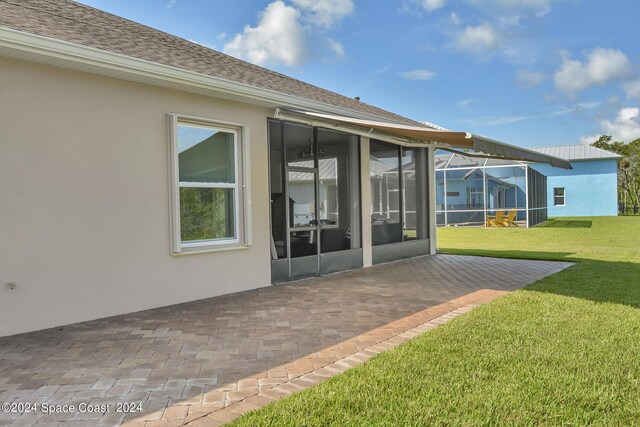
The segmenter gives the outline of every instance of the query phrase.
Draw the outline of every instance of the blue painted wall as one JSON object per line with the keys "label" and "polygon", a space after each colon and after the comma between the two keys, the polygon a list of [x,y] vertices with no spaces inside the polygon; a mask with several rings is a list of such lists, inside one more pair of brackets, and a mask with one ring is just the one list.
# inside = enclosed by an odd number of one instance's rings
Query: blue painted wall
{"label": "blue painted wall", "polygon": [[[617,161],[613,159],[602,159],[600,160],[586,160],[570,162],[574,169],[570,170],[555,168],[545,164],[534,164],[530,166],[548,177],[548,217],[577,216],[616,216],[618,211],[617,188]],[[553,189],[557,187],[565,187],[565,206],[554,206]]]}

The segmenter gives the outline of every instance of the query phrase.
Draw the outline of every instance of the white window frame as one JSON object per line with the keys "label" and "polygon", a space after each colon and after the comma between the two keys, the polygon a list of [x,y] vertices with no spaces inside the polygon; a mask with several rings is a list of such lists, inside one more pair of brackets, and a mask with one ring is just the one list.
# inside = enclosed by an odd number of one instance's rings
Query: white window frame
{"label": "white window frame", "polygon": [[[553,187],[553,206],[566,206],[566,187]],[[557,189],[561,189],[563,190],[563,194],[562,197],[563,203],[561,204],[557,204],[556,201],[556,197],[561,197],[555,195],[555,190]]]}
{"label": "white window frame", "polygon": [[[248,146],[249,130],[247,126],[241,124],[171,113],[168,113],[169,131],[169,169],[171,244],[172,254],[176,255],[227,250],[247,247],[251,245],[251,205],[249,184],[250,180],[250,168]],[[234,134],[235,183],[185,182],[179,182],[178,124],[197,127],[212,128]],[[208,240],[183,242],[181,238],[180,195],[180,187],[199,188],[235,188],[234,201],[234,237]]]}

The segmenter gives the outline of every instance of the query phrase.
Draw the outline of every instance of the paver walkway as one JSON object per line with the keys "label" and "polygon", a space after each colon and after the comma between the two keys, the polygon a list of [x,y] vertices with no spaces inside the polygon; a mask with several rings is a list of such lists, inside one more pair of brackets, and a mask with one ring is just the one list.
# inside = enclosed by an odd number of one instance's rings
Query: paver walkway
{"label": "paver walkway", "polygon": [[[219,424],[279,397],[312,385],[440,323],[483,302],[568,267],[567,263],[439,255],[423,257],[287,284],[36,332],[0,338],[0,403],[38,405],[32,413],[0,412],[0,424],[27,425],[116,425],[124,422],[143,425]],[[42,410],[49,405],[74,405],[74,411],[45,414]],[[114,412],[123,403],[133,403],[130,414]],[[109,405],[108,411],[103,411],[95,405]],[[90,405],[80,412],[81,405]]]}

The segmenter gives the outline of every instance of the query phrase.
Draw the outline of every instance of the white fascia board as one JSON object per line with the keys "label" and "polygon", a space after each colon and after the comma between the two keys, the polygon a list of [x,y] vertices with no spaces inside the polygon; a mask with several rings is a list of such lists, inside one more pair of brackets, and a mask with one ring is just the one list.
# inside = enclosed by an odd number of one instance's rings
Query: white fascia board
{"label": "white fascia board", "polygon": [[294,106],[311,110],[316,110],[365,119],[386,120],[377,116],[283,93],[221,78],[207,75],[149,61],[55,39],[36,35],[0,26],[0,56],[4,56],[76,70],[100,75],[176,89],[260,106],[274,108],[282,106]]}

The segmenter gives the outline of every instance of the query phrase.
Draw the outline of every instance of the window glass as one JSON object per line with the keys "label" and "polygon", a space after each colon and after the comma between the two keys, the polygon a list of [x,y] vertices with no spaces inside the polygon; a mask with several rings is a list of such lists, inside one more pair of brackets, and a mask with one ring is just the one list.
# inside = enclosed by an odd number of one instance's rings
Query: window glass
{"label": "window glass", "polygon": [[295,123],[286,122],[284,125],[284,138],[286,153],[287,165],[293,167],[298,167],[315,168],[315,148],[313,142],[313,127]]}
{"label": "window glass", "polygon": [[[292,259],[318,254],[316,247],[319,243],[321,253],[326,253],[361,248],[359,160],[359,137],[347,133],[295,123],[269,120],[270,172],[271,200],[272,260],[287,258],[288,254]],[[288,243],[291,248],[287,254]],[[290,232],[287,240],[287,228]]]}
{"label": "window glass", "polygon": [[288,173],[290,200],[293,210],[292,227],[307,227],[311,225],[316,225],[316,200],[315,185],[316,173],[312,172],[290,171]]}
{"label": "window glass", "polygon": [[182,242],[232,238],[235,234],[234,219],[234,190],[217,188],[195,188],[181,187],[180,193],[181,236]]}
{"label": "window glass", "polygon": [[403,193],[402,219],[403,223],[403,238],[405,241],[424,237],[421,232],[425,231],[426,225],[421,220],[424,208],[422,204],[426,197],[423,193],[426,188],[426,178],[420,169],[422,168],[421,159],[422,150],[411,148],[402,148],[402,173],[403,183],[402,187]]}
{"label": "window glass", "polygon": [[178,128],[179,178],[180,182],[208,182],[235,183],[235,178],[234,146],[235,134],[212,128],[180,124]]}
{"label": "window glass", "polygon": [[[339,210],[339,181],[338,160],[335,158],[319,159],[319,195],[320,199],[319,212],[320,218],[324,225],[331,226],[338,226]],[[345,175],[344,185],[349,184]]]}
{"label": "window glass", "polygon": [[319,197],[318,201],[319,213],[322,227],[321,234],[321,253],[328,253],[357,248],[361,248],[360,230],[360,212],[359,197],[360,193],[359,182],[359,150],[358,137],[344,133],[318,127],[317,132],[319,176]]}
{"label": "window glass", "polygon": [[[445,189],[444,184],[444,171],[436,171],[436,211],[444,210]],[[459,196],[459,192],[456,192],[457,194]],[[449,191],[447,191],[448,196]]]}
{"label": "window glass", "polygon": [[[415,148],[402,148],[398,145],[388,144],[376,141],[370,143],[371,167],[372,238],[373,245],[380,245],[418,239],[428,238],[427,209],[427,187],[426,150]],[[443,186],[438,189],[443,200]]]}
{"label": "window glass", "polygon": [[178,169],[175,173],[177,185],[179,224],[175,224],[179,229],[179,247],[173,249],[179,252],[183,248],[235,243],[239,243],[239,194],[237,169],[238,161],[238,134],[237,130],[220,128],[214,125],[186,123],[178,119],[176,132],[177,140],[174,145],[174,153],[177,157]]}
{"label": "window glass", "polygon": [[399,146],[372,141],[370,147],[371,189],[372,217],[372,242],[374,246],[379,245],[400,242],[402,241],[402,225],[400,219],[400,157]]}
{"label": "window glass", "polygon": [[287,210],[290,204],[286,199],[285,192],[285,186],[283,158],[282,123],[271,119],[268,123],[269,128],[270,166],[270,190],[271,212],[271,227],[273,244],[271,253],[272,259],[281,259],[287,257],[286,222]]}
{"label": "window glass", "polygon": [[554,188],[554,205],[557,206],[561,206],[565,205],[565,189],[563,188]]}

